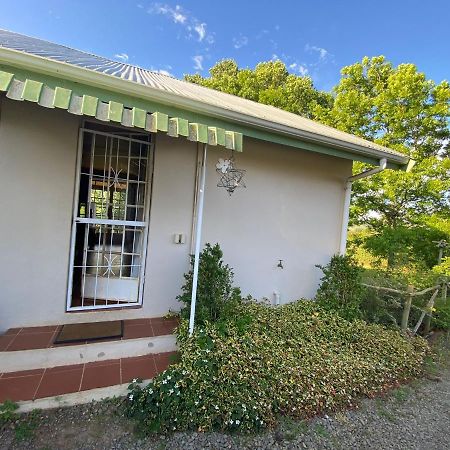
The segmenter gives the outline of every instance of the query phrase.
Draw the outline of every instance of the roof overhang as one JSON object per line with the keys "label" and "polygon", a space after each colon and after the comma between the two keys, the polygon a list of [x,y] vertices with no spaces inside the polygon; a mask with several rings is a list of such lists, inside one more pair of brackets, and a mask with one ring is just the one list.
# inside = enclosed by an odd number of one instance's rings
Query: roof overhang
{"label": "roof overhang", "polygon": [[[229,138],[227,147],[237,150],[242,150],[242,135],[329,155],[375,164],[382,158],[387,158],[389,168],[406,170],[411,160],[408,156],[397,153],[391,153],[323,135],[302,130],[265,119],[259,118],[155,88],[94,71],[85,68],[11,49],[0,47],[0,65],[6,66],[1,69],[8,74],[8,67],[19,68],[12,74],[20,81],[32,80],[51,88],[56,89],[58,80],[62,81],[62,88],[70,89],[80,97],[87,96],[97,98],[104,103],[114,102],[120,103],[126,108],[138,108],[151,115],[157,112],[170,118],[188,121],[188,128],[191,123],[201,125],[203,141],[208,140],[208,135],[214,135],[214,131],[208,131],[215,128],[228,131]],[[152,124],[153,118],[145,121]],[[91,100],[86,98],[87,102],[92,104]],[[137,116],[143,116],[139,110]],[[142,125],[142,120],[137,121]],[[158,131],[154,129],[148,131]]]}

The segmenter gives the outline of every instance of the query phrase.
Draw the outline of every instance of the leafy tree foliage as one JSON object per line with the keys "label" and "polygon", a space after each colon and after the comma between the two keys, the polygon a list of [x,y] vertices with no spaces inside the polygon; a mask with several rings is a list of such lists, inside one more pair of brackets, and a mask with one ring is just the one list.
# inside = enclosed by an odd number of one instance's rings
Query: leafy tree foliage
{"label": "leafy tree foliage", "polygon": [[431,80],[426,79],[425,74],[418,72],[414,64],[401,64],[396,68],[382,56],[370,58],[366,57],[361,62],[345,67],[341,70],[342,78],[334,90],[335,100],[332,109],[317,106],[315,112],[318,119],[334,127],[357,135],[402,152],[419,161],[430,156],[449,155],[449,143],[450,131],[448,126],[450,93],[450,85],[446,80],[437,85]]}
{"label": "leafy tree foliage", "polygon": [[307,76],[299,76],[289,73],[284,63],[278,60],[259,63],[254,69],[245,68],[241,69],[233,59],[227,59],[219,62],[210,69],[210,77],[203,77],[198,74],[185,76],[185,80],[204,86],[261,103],[274,106],[306,117],[312,117],[313,111],[316,107],[329,108],[332,102],[332,98],[330,94],[318,91],[314,86],[311,78]]}
{"label": "leafy tree foliage", "polygon": [[[450,220],[450,139],[450,131],[448,123],[450,116],[450,85],[446,81],[436,84],[421,74],[413,64],[403,64],[395,67],[382,56],[365,58],[360,62],[343,68],[341,80],[334,90],[335,99],[332,109],[317,105],[314,111],[315,116],[324,123],[373,141],[406,154],[417,162],[412,172],[387,171],[355,183],[352,204],[352,223],[367,224],[377,233],[365,243],[374,254],[387,257],[390,264],[401,261],[407,253],[418,258],[430,265],[432,258],[429,251],[423,250],[425,245],[432,249],[432,240],[424,241],[425,235],[443,238],[447,232],[444,224]],[[354,168],[355,173],[363,170],[365,165],[357,163]]]}

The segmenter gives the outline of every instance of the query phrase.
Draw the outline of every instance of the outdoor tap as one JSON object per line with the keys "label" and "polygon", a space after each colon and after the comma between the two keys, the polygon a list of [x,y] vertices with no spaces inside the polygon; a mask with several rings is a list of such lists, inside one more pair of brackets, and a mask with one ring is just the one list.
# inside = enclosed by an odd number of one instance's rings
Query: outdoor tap
{"label": "outdoor tap", "polygon": [[284,269],[283,262],[283,260],[281,259],[279,259],[279,263],[277,265],[278,268]]}

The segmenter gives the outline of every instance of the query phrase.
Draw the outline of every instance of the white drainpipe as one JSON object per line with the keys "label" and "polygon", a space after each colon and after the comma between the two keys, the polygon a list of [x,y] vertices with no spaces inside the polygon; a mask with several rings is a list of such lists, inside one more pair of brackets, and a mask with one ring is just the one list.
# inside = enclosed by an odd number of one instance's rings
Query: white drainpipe
{"label": "white drainpipe", "polygon": [[193,280],[191,302],[189,325],[189,335],[192,336],[194,328],[195,312],[196,307],[197,287],[198,281],[199,259],[201,240],[203,215],[204,197],[206,173],[206,165],[207,145],[204,143],[199,190],[198,188],[197,208],[195,218],[195,244],[194,257]]}
{"label": "white drainpipe", "polygon": [[388,159],[384,158],[379,160],[379,166],[373,169],[368,170],[352,176],[348,178],[346,182],[345,195],[343,214],[342,226],[341,231],[340,248],[339,252],[341,255],[345,255],[347,242],[347,232],[349,220],[350,205],[352,188],[352,183],[357,180],[371,176],[382,171],[386,169]]}

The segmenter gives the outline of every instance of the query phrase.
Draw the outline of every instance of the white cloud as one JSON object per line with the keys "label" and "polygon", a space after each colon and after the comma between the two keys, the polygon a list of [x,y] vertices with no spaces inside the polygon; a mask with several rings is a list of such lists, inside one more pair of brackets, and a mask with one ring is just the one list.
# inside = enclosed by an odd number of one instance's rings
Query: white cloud
{"label": "white cloud", "polygon": [[208,32],[206,23],[199,20],[188,11],[184,9],[179,5],[171,6],[165,3],[153,3],[147,10],[147,14],[157,14],[162,15],[170,19],[174,23],[183,27],[185,31],[185,37],[190,38],[195,38],[200,42],[204,41],[210,44],[214,43],[214,34],[209,32]]}
{"label": "white cloud", "polygon": [[323,61],[331,54],[327,50],[321,47],[315,46],[316,45],[311,45],[307,43],[305,46],[305,51],[309,52],[310,53],[316,52],[319,54],[319,58],[322,62]]}
{"label": "white cloud", "polygon": [[293,63],[289,65],[289,67],[292,70],[297,72],[302,76],[304,76],[308,74],[308,70],[306,66],[303,65],[296,62]]}
{"label": "white cloud", "polygon": [[233,44],[235,49],[239,49],[247,45],[248,45],[249,40],[247,36],[242,35],[237,38],[233,38]]}
{"label": "white cloud", "polygon": [[123,62],[128,62],[129,58],[128,54],[124,53],[119,53],[114,55],[114,58],[121,60]]}
{"label": "white cloud", "polygon": [[299,65],[298,69],[298,73],[299,72],[301,76],[306,76],[308,74],[308,70],[305,66],[301,65]]}
{"label": "white cloud", "polygon": [[202,55],[196,55],[192,57],[192,59],[194,62],[194,69],[199,71],[203,71],[203,59],[204,59]]}
{"label": "white cloud", "polygon": [[156,70],[154,71],[160,74],[172,77],[174,77],[174,75],[168,71],[163,69],[158,69],[160,70]]}
{"label": "white cloud", "polygon": [[186,15],[182,13],[182,9],[178,4],[173,8],[167,4],[155,3],[149,8],[148,12],[153,13],[165,15],[172,19],[174,23],[178,23],[183,24],[188,20]]}
{"label": "white cloud", "polygon": [[202,23],[194,26],[194,30],[196,31],[198,35],[198,39],[200,42],[205,38],[206,34],[206,23]]}
{"label": "white cloud", "polygon": [[269,30],[265,29],[263,29],[256,35],[256,39],[261,39],[261,38],[269,33]]}

